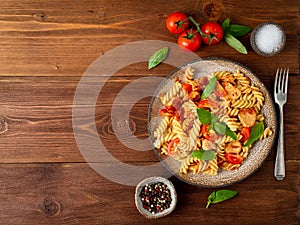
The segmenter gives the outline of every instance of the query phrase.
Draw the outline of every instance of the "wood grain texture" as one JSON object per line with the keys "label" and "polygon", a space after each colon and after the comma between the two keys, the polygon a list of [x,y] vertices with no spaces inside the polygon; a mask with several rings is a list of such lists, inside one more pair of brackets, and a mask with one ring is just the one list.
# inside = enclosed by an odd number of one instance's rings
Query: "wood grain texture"
{"label": "wood grain texture", "polygon": [[[286,224],[297,225],[296,209],[298,204],[298,197],[297,180],[293,179],[299,172],[299,162],[287,162],[287,169],[288,176],[283,182],[276,182],[272,176],[266,177],[266,173],[271,174],[273,169],[273,162],[268,162],[253,176],[243,182],[230,187],[240,192],[238,196],[231,200],[223,203],[212,205],[209,209],[205,209],[207,198],[212,189],[204,189],[186,184],[173,177],[171,179],[175,186],[178,196],[178,204],[173,214],[159,220],[147,220],[139,214],[134,204],[134,187],[130,187],[111,182],[95,173],[88,165],[79,163],[43,164],[0,164],[0,177],[2,178],[0,194],[1,198],[0,219],[0,224],[121,224],[180,224],[183,220],[189,223],[197,222],[204,224],[230,224],[250,224],[254,221],[259,224],[271,225],[276,224]],[[118,170],[113,164],[109,164],[112,170]],[[254,214],[256,219],[251,218]]]}
{"label": "wood grain texture", "polygon": [[251,49],[248,36],[242,40],[249,50],[249,55],[238,54],[225,43],[211,47],[204,46],[197,54],[201,57],[216,56],[228,57],[256,69],[257,72],[265,74],[275,70],[279,66],[289,67],[292,73],[298,73],[299,67],[298,61],[297,34],[295,23],[299,25],[297,0],[282,1],[270,0],[266,3],[258,0],[253,0],[246,4],[242,2],[218,1],[210,1],[206,0],[197,2],[183,1],[168,1],[168,3],[161,1],[142,1],[138,2],[132,1],[121,2],[117,0],[111,1],[104,0],[100,1],[90,0],[83,3],[76,3],[70,0],[45,2],[35,1],[22,1],[22,5],[17,1],[5,1],[1,4],[0,15],[0,74],[4,76],[81,76],[87,67],[101,54],[119,45],[140,40],[160,40],[176,42],[176,37],[168,33],[164,26],[167,15],[174,11],[181,11],[194,16],[201,24],[211,18],[221,20],[230,17],[233,23],[244,24],[253,28],[260,23],[269,20],[279,23],[283,26],[287,34],[287,46],[281,54],[271,58],[266,58],[256,55]]}
{"label": "wood grain texture", "polygon": [[[300,170],[299,145],[300,110],[299,97],[300,82],[299,69],[299,5],[297,0],[251,0],[246,2],[229,0],[169,1],[156,0],[152,1],[88,0],[84,1],[58,0],[49,1],[29,0],[2,0],[0,6],[0,224],[10,225],[21,224],[78,224],[82,225],[97,224],[181,224],[192,223],[233,225],[237,224],[296,225],[299,220],[299,174]],[[233,23],[247,25],[253,28],[262,22],[273,21],[282,25],[287,35],[287,43],[283,52],[275,56],[266,58],[255,54],[249,43],[249,35],[241,39],[249,52],[248,56],[239,54],[224,42],[214,46],[203,46],[196,54],[200,57],[225,57],[239,62],[250,67],[272,93],[275,72],[278,67],[288,67],[290,71],[288,102],[285,106],[285,138],[287,178],[282,182],[274,181],[273,172],[276,145],[264,164],[249,178],[228,188],[239,191],[239,195],[232,200],[211,206],[208,210],[204,209],[207,197],[213,189],[200,188],[186,184],[174,177],[170,178],[178,192],[178,203],[175,211],[167,217],[157,220],[147,220],[140,215],[134,206],[134,187],[118,184],[95,172],[85,160],[80,152],[75,139],[72,121],[74,97],[80,81],[85,71],[98,57],[119,46],[142,40],[158,40],[176,43],[177,37],[167,32],[165,22],[167,15],[175,11],[181,11],[192,16],[201,23],[211,20],[220,22],[229,17]],[[154,91],[157,86],[156,77],[166,77],[175,67],[166,63],[147,71],[147,62],[142,60],[119,70],[110,77],[103,71],[91,76],[83,94],[84,98],[76,107],[84,129],[90,130],[95,122],[97,134],[110,154],[120,161],[129,165],[142,166],[152,165],[158,162],[148,140],[147,125],[147,112],[151,97],[144,97],[145,93]],[[122,175],[125,171],[120,171],[117,163],[106,158],[92,160],[91,165],[101,166],[111,170],[111,174]],[[120,55],[120,59],[133,59],[144,54],[144,49]],[[126,93],[126,99],[116,101],[118,94],[135,82],[136,86],[133,90]],[[89,141],[93,134],[87,135],[85,145],[92,149],[96,144]],[[93,105],[93,94],[102,84],[103,87]],[[95,113],[95,118],[88,115],[92,108]],[[125,114],[131,105],[127,119],[120,114]],[[123,174],[131,179],[135,174]],[[140,78],[153,78],[150,82]],[[108,63],[114,62],[113,59],[106,59]],[[112,110],[117,110],[117,114],[112,114]],[[122,139],[116,136],[117,131]],[[142,97],[134,100],[137,95]],[[134,148],[127,146],[134,144]]]}

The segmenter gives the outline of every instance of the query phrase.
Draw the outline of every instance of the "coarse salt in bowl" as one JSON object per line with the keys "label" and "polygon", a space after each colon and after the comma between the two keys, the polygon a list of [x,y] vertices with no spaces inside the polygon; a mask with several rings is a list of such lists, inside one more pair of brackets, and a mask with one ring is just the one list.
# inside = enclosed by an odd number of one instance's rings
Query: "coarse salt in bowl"
{"label": "coarse salt in bowl", "polygon": [[252,31],[250,39],[250,42],[253,49],[257,54],[264,56],[272,56],[277,54],[282,51],[285,45],[286,40],[286,36],[284,31],[282,27],[279,25],[273,22],[266,22],[259,25]]}

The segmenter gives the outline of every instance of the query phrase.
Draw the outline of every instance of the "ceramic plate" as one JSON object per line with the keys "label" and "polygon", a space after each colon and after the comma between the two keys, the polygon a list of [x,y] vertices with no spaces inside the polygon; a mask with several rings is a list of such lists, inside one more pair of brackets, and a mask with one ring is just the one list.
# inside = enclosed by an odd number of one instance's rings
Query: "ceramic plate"
{"label": "ceramic plate", "polygon": [[[216,187],[227,186],[239,182],[254,173],[262,164],[267,157],[271,150],[276,134],[277,123],[276,118],[276,113],[272,99],[268,91],[264,85],[250,69],[236,62],[227,59],[215,58],[208,58],[188,63],[185,65],[169,74],[159,86],[150,104],[148,115],[148,128],[150,140],[157,156],[162,163],[176,176],[180,179],[188,183],[205,187]],[[153,144],[154,142],[153,133],[161,121],[161,117],[159,116],[159,112],[163,105],[158,97],[161,93],[165,93],[174,83],[175,79],[183,75],[183,71],[188,67],[192,67],[195,71],[194,72],[196,78],[209,75],[214,72],[223,71],[235,72],[238,70],[245,74],[257,88],[258,87],[263,94],[265,99],[261,112],[265,117],[265,127],[270,127],[273,132],[271,136],[265,139],[255,142],[250,150],[248,157],[244,160],[239,169],[231,171],[219,169],[218,174],[215,176],[200,174],[183,174],[179,173],[179,170],[181,163],[175,160],[171,160],[170,157],[161,155],[158,150],[154,148]]]}

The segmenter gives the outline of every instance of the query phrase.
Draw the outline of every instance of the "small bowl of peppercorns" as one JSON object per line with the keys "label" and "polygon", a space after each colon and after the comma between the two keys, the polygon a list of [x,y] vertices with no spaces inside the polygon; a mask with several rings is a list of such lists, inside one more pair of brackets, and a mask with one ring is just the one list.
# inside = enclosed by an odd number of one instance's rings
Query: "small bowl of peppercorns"
{"label": "small bowl of peppercorns", "polygon": [[174,187],[172,183],[168,179],[161,177],[149,177],[139,183],[136,188],[135,195],[135,203],[137,208],[139,212],[147,218],[152,219],[159,218],[167,215],[171,213],[175,208],[177,201],[177,195]]}

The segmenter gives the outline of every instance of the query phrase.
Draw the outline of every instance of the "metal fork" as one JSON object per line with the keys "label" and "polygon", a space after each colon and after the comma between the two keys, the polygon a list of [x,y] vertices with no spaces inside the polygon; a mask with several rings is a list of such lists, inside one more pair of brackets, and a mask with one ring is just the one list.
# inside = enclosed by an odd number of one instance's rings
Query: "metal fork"
{"label": "metal fork", "polygon": [[283,111],[283,107],[287,100],[287,95],[288,79],[289,69],[286,69],[278,68],[276,74],[274,88],[274,94],[275,102],[279,105],[280,113],[280,124],[279,137],[276,156],[274,172],[274,175],[277,180],[283,180],[285,177],[285,169],[284,148],[284,128]]}

